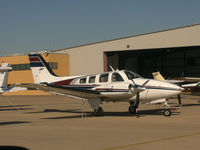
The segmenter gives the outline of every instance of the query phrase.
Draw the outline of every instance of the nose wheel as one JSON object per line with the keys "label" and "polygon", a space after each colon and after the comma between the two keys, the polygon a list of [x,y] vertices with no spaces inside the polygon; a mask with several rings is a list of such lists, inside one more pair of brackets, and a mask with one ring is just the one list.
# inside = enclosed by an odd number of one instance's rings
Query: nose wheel
{"label": "nose wheel", "polygon": [[164,109],[164,116],[169,117],[171,116],[171,110],[170,109],[166,109],[165,111]]}

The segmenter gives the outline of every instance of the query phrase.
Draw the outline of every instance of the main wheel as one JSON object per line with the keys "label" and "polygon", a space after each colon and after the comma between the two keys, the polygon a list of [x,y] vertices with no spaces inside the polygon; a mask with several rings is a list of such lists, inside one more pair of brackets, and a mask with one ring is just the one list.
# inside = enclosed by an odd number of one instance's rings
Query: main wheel
{"label": "main wheel", "polygon": [[166,109],[165,111],[164,109],[164,116],[168,117],[171,116],[171,110]]}
{"label": "main wheel", "polygon": [[200,104],[200,100],[198,100],[197,103]]}
{"label": "main wheel", "polygon": [[131,114],[135,114],[136,112],[136,107],[132,106],[129,106],[129,113]]}
{"label": "main wheel", "polygon": [[102,107],[98,107],[100,108],[94,110],[94,114],[97,115],[102,115],[104,111]]}

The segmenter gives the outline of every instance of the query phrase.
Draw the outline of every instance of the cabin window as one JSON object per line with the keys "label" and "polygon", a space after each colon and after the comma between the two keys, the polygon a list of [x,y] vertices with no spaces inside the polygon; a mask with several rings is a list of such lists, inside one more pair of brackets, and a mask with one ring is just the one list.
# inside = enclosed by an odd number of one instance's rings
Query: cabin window
{"label": "cabin window", "polygon": [[89,83],[95,83],[95,77],[97,76],[91,76],[89,79]]}
{"label": "cabin window", "polygon": [[110,74],[102,74],[101,76],[100,74],[99,82],[108,82],[108,75]]}
{"label": "cabin window", "polygon": [[138,74],[134,72],[130,71],[124,71],[124,72],[129,80],[137,78],[141,78],[143,77]]}
{"label": "cabin window", "polygon": [[118,73],[113,73],[112,76],[112,82],[117,82],[124,81],[120,74]]}
{"label": "cabin window", "polygon": [[86,83],[86,78],[81,78],[79,82],[80,84],[85,83]]}

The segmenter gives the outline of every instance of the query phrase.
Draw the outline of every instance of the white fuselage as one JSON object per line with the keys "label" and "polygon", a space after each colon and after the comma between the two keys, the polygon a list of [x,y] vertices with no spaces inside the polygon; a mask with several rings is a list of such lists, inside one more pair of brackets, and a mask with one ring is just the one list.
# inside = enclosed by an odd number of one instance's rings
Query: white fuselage
{"label": "white fuselage", "polygon": [[[68,86],[86,89],[88,89],[101,92],[100,96],[102,101],[135,101],[136,99],[136,95],[131,93],[135,92],[130,90],[130,85],[135,86],[135,84],[138,85],[142,85],[146,82],[147,82],[144,86],[145,90],[140,92],[140,100],[143,104],[144,103],[159,99],[168,98],[172,96],[180,94],[181,90],[182,90],[179,86],[169,83],[152,79],[147,79],[140,77],[136,77],[132,79],[129,79],[125,71],[121,70],[123,71],[106,72],[108,73],[97,74],[84,76],[69,79],[72,81],[67,85],[63,84],[65,80],[61,81],[60,82],[64,86]],[[55,84],[60,83],[58,82],[50,82]],[[117,76],[118,80],[113,76]],[[66,81],[68,81],[69,77],[68,78]]]}

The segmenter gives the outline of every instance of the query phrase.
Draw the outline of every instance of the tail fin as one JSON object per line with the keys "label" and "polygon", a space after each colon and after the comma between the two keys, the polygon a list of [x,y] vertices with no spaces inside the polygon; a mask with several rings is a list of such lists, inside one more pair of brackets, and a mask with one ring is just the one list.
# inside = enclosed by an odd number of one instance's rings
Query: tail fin
{"label": "tail fin", "polygon": [[51,70],[51,69],[47,63],[44,59],[40,54],[29,54],[30,65],[32,72],[34,80],[35,83],[38,84],[42,82],[50,82],[56,77],[58,76]]}
{"label": "tail fin", "polygon": [[154,78],[154,79],[162,81],[166,81],[162,75],[161,76],[160,72],[156,72],[152,73],[152,74]]}
{"label": "tail fin", "polygon": [[10,65],[7,63],[2,63],[2,66],[0,68],[0,88],[7,88],[8,76],[8,72],[12,70],[12,66],[11,68]]}

